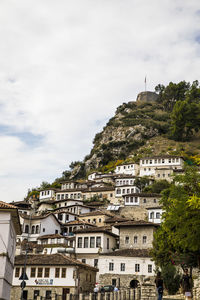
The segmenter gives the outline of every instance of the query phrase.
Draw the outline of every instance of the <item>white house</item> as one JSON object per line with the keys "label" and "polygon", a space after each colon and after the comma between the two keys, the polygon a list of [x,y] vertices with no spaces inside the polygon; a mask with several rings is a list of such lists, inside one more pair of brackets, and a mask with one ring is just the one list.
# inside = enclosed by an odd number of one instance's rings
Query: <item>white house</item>
{"label": "white house", "polygon": [[153,207],[149,207],[147,208],[148,212],[148,221],[151,222],[159,224],[161,223],[161,219],[163,211],[161,206],[155,206]]}
{"label": "white house", "polygon": [[71,211],[66,207],[62,208],[60,208],[55,210],[53,213],[59,221],[60,222],[65,223],[76,220],[78,219],[78,215],[75,213]]}
{"label": "white house", "polygon": [[16,235],[21,233],[21,228],[17,208],[10,204],[0,201],[0,300],[6,300],[10,299],[10,294],[12,283],[14,264],[14,258],[16,246]]}
{"label": "white house", "polygon": [[150,256],[148,249],[124,249],[120,250],[116,250],[108,253],[100,254],[99,257],[99,281],[100,285],[113,285],[119,288],[135,288],[140,284],[144,283],[145,278],[150,278],[152,283],[154,283],[155,277],[155,265]]}
{"label": "white house", "polygon": [[127,174],[131,175],[136,176],[138,175],[139,167],[139,165],[138,164],[130,163],[126,163],[124,164],[118,165],[115,169],[115,173],[118,174]]}
{"label": "white house", "polygon": [[117,186],[115,189],[115,197],[120,198],[118,197],[123,197],[124,195],[136,193],[140,193],[140,189],[138,187],[134,186],[127,185],[123,185],[121,186]]}
{"label": "white house", "polygon": [[55,234],[60,233],[60,224],[54,214],[50,213],[49,213],[45,215],[35,216],[29,215],[29,216],[21,214],[20,215],[20,220],[22,227],[22,233],[20,236],[16,237],[22,241],[26,239],[29,241],[37,241],[38,237],[45,234]]}
{"label": "white house", "polygon": [[[93,267],[89,266],[67,256],[61,254],[43,255],[38,255],[28,255],[26,263],[26,272],[28,279],[26,282],[26,286],[23,292],[23,299],[36,299],[37,295],[46,299],[50,299],[54,295],[61,295],[62,299],[65,300],[68,293],[78,293],[88,291],[92,291],[96,281],[96,275],[97,269]],[[15,270],[13,280],[13,284],[11,296],[11,300],[21,299],[21,287],[20,285],[22,281],[19,279],[22,274],[24,265],[25,257],[23,254],[15,257]]]}
{"label": "white house", "polygon": [[40,190],[39,199],[40,203],[42,201],[52,200],[55,200],[55,196],[57,189],[51,188],[46,189]]}
{"label": "white house", "polygon": [[[161,156],[157,156],[147,157],[140,159],[140,171],[139,175],[142,176],[151,176],[155,177],[155,173],[156,174],[157,178],[159,173],[158,171],[161,167],[161,169],[164,167],[169,170],[174,169],[182,169],[184,164],[184,162],[183,158],[178,156],[163,155]],[[161,174],[166,174],[166,176],[159,178],[162,179],[166,179],[171,176],[171,172],[166,173],[166,172]],[[157,168],[157,172],[156,170]]]}
{"label": "white house", "polygon": [[62,181],[61,184],[61,188],[62,192],[64,190],[68,191],[66,190],[79,190],[87,188],[88,184],[86,181],[80,181],[82,182],[77,181],[73,181],[65,180],[66,181]]}

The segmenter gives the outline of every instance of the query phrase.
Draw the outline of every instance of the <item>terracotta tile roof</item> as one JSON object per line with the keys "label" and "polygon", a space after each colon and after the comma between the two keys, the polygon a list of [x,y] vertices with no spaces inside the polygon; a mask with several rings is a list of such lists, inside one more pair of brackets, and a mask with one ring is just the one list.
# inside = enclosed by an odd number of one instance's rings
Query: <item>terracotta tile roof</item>
{"label": "terracotta tile roof", "polygon": [[82,191],[83,193],[94,192],[99,192],[108,191],[112,191],[113,192],[114,191],[114,187],[110,186],[111,187],[101,187],[91,188],[85,189]]}
{"label": "terracotta tile roof", "polygon": [[90,212],[79,215],[79,217],[95,216],[102,215],[109,216],[110,217],[113,215],[109,213],[104,211],[97,210],[97,211]]}
{"label": "terracotta tile roof", "polygon": [[0,201],[0,209],[17,209],[17,207],[11,204],[3,202],[4,201]]}
{"label": "terracotta tile roof", "polygon": [[122,222],[119,224],[113,225],[118,228],[119,227],[126,227],[131,226],[129,227],[140,226],[151,226],[156,227],[160,226],[160,225],[150,222],[142,220],[137,221],[131,220],[133,221]]}
{"label": "terracotta tile roof", "polygon": [[96,201],[91,201],[93,202],[89,202],[88,205],[92,207],[100,206],[104,206],[104,202]]}
{"label": "terracotta tile roof", "polygon": [[96,227],[96,225],[85,221],[79,220],[72,220],[74,221],[70,221],[66,223],[63,223],[62,225],[66,226],[69,225],[67,226],[74,225],[90,225],[92,227]]}
{"label": "terracotta tile roof", "polygon": [[[40,266],[44,265],[53,266],[60,266],[58,265],[65,266],[79,266],[80,268],[89,269],[90,269],[97,272],[98,270],[97,268],[90,266],[79,261],[68,257],[62,254],[50,254],[52,255],[47,254],[43,255],[39,254],[34,254],[32,255],[28,255],[27,258],[27,265],[35,265]],[[15,265],[24,265],[25,255],[20,255],[15,257]]]}
{"label": "terracotta tile roof", "polygon": [[119,236],[107,230],[107,228],[102,226],[103,227],[96,227],[94,228],[90,227],[92,228],[79,229],[73,232],[76,234],[79,233],[77,234],[84,233],[104,233],[110,235],[114,237],[118,237]]}
{"label": "terracotta tile roof", "polygon": [[79,202],[83,202],[83,200],[80,200],[68,198],[67,199],[57,200],[55,201],[55,205],[57,203],[71,201],[73,201],[76,202],[74,201]]}
{"label": "terracotta tile roof", "polygon": [[147,210],[150,209],[162,209],[162,206],[158,205],[159,206],[155,206],[145,207]]}
{"label": "terracotta tile roof", "polygon": [[121,222],[125,222],[130,221],[130,219],[122,217],[114,216],[115,217],[111,217],[105,220],[105,223],[110,223]]}
{"label": "terracotta tile roof", "polygon": [[129,196],[144,197],[148,198],[149,197],[157,197],[161,198],[161,195],[156,193],[129,193],[131,194],[126,194],[121,197]]}
{"label": "terracotta tile roof", "polygon": [[150,254],[150,250],[148,249],[119,249],[121,250],[116,250],[112,252],[103,254],[99,254],[102,256],[102,255],[109,256],[114,256],[131,257],[151,257]]}

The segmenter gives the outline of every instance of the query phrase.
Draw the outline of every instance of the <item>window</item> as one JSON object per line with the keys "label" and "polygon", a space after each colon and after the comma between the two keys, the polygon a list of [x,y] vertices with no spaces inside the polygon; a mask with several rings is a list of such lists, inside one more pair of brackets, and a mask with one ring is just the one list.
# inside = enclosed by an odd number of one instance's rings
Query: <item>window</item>
{"label": "window", "polygon": [[88,237],[84,237],[84,248],[88,248]]}
{"label": "window", "polygon": [[19,277],[20,272],[20,268],[18,267],[16,267],[15,272],[15,277]]}
{"label": "window", "polygon": [[86,263],[86,259],[82,259],[82,263]]}
{"label": "window", "polygon": [[126,236],[125,239],[125,244],[129,244],[129,236]]}
{"label": "window", "polygon": [[133,196],[130,197],[130,202],[133,203]]}
{"label": "window", "polygon": [[150,264],[148,264],[148,273],[152,273],[152,265]]}
{"label": "window", "polygon": [[126,203],[129,203],[129,197],[127,196],[125,197]]}
{"label": "window", "polygon": [[94,259],[94,267],[98,267],[98,259]]}
{"label": "window", "polygon": [[59,278],[60,276],[60,268],[55,268],[55,278]]}
{"label": "window", "polygon": [[55,230],[55,234],[58,234],[58,230]]}
{"label": "window", "polygon": [[150,215],[150,219],[154,219],[154,212],[151,212]]}
{"label": "window", "polygon": [[82,237],[78,237],[78,248],[82,248]]}
{"label": "window", "polygon": [[114,269],[114,263],[109,263],[109,271],[113,271]]}
{"label": "window", "polygon": [[146,203],[146,199],[143,199],[143,203]]}
{"label": "window", "polygon": [[117,285],[117,279],[113,279],[112,277],[112,285],[115,286]]}
{"label": "window", "polygon": [[51,299],[51,291],[50,290],[46,290],[46,299],[50,299],[49,300]]}
{"label": "window", "polygon": [[37,277],[40,278],[42,277],[43,273],[43,268],[38,268]]}
{"label": "window", "polygon": [[134,236],[134,244],[136,244],[138,239],[137,236]]}
{"label": "window", "polygon": [[147,236],[143,236],[143,244],[146,244],[147,240]]}
{"label": "window", "polygon": [[148,168],[149,172],[151,169],[152,168]]}
{"label": "window", "polygon": [[135,264],[135,272],[140,272],[140,264]]}
{"label": "window", "polygon": [[61,277],[64,278],[66,277],[66,268],[62,268],[62,273]]}
{"label": "window", "polygon": [[120,268],[121,271],[125,271],[125,263],[121,263]]}
{"label": "window", "polygon": [[99,223],[103,222],[102,221],[100,217],[99,219]]}
{"label": "window", "polygon": [[36,228],[36,234],[40,233],[39,232],[39,225],[37,225]]}
{"label": "window", "polygon": [[160,213],[158,211],[156,214],[156,219],[160,219]]}
{"label": "window", "polygon": [[160,174],[156,175],[159,177],[160,177]]}
{"label": "window", "polygon": [[109,249],[109,238],[107,238],[107,249]]}
{"label": "window", "polygon": [[61,200],[64,200],[64,194],[61,194]]}
{"label": "window", "polygon": [[152,164],[152,160],[150,158],[150,164]]}
{"label": "window", "polygon": [[125,194],[125,189],[124,190],[123,188],[122,193]]}
{"label": "window", "polygon": [[35,226],[32,226],[31,233],[34,234],[35,232]]}
{"label": "window", "polygon": [[95,246],[95,237],[90,237],[90,248],[94,248]]}
{"label": "window", "polygon": [[163,177],[165,177],[165,174],[163,174]]}
{"label": "window", "polygon": [[64,216],[60,213],[59,215],[58,213],[58,220],[62,221],[63,217]]}
{"label": "window", "polygon": [[144,168],[144,171],[146,171],[146,168]]}
{"label": "window", "polygon": [[97,236],[99,237],[96,237],[96,248],[102,247],[101,246],[101,237]]}
{"label": "window", "polygon": [[57,195],[57,200],[60,200],[60,194]]}
{"label": "window", "polygon": [[130,193],[130,189],[127,189],[127,194]]}
{"label": "window", "polygon": [[162,159],[162,163],[165,163],[165,159]]}
{"label": "window", "polygon": [[29,231],[29,226],[27,224],[25,227],[25,233],[28,233]]}
{"label": "window", "polygon": [[43,232],[45,232],[45,228],[43,228]]}
{"label": "window", "polygon": [[138,201],[138,197],[135,197],[135,203],[139,202]]}
{"label": "window", "polygon": [[110,197],[113,197],[113,194],[111,192]]}
{"label": "window", "polygon": [[34,300],[36,300],[40,293],[40,291],[38,290],[34,290],[33,297]]}
{"label": "window", "polygon": [[158,202],[156,201],[158,200],[154,199],[154,203]]}
{"label": "window", "polygon": [[44,273],[44,277],[47,278],[49,277],[50,272],[50,268],[45,268]]}
{"label": "window", "polygon": [[30,276],[31,278],[36,277],[36,268],[31,268],[31,272]]}

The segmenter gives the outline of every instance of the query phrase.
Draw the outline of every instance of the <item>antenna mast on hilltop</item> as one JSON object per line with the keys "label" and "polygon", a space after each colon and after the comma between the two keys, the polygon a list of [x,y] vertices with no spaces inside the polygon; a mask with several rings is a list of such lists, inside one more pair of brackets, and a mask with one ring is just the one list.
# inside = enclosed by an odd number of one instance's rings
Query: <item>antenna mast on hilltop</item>
{"label": "antenna mast on hilltop", "polygon": [[145,86],[145,93],[147,89],[146,90],[147,84],[147,76],[145,76],[145,82],[144,80]]}

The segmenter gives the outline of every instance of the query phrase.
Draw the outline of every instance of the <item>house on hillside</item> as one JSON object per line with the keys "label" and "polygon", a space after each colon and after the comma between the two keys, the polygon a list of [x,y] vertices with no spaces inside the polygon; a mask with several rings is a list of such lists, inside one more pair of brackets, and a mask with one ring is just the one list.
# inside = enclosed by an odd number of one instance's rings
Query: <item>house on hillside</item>
{"label": "house on hillside", "polygon": [[56,234],[60,233],[61,228],[59,227],[61,226],[58,220],[53,213],[47,213],[49,214],[36,216],[36,215],[29,215],[20,214],[20,221],[22,228],[22,234],[17,236],[18,240],[22,241],[25,239],[29,241],[37,241],[37,238],[45,234]]}
{"label": "house on hillside", "polygon": [[[52,296],[60,297],[62,300],[66,300],[66,295],[69,293],[76,293],[93,291],[96,280],[96,273],[98,269],[71,258],[62,254],[54,254],[50,255],[46,254],[47,255],[28,255],[26,262],[26,272],[28,279],[26,282],[26,286],[23,291],[23,299],[35,299],[39,296],[45,299],[52,299]],[[11,300],[21,299],[21,280],[19,279],[23,272],[25,257],[23,254],[15,257],[15,269],[13,279],[13,285],[11,295]]]}
{"label": "house on hillside", "polygon": [[119,288],[135,288],[145,282],[145,278],[149,278],[154,285],[155,277],[155,265],[151,258],[150,254],[148,249],[120,249],[122,250],[117,250],[106,253],[101,253],[99,256],[99,282],[101,286],[108,285],[113,285]]}
{"label": "house on hillside", "polygon": [[114,226],[119,229],[119,249],[148,249],[152,248],[153,236],[154,233],[156,229],[159,225],[151,222],[141,220],[139,221],[132,221],[122,222]]}
{"label": "house on hillside", "polygon": [[51,200],[55,200],[55,196],[57,191],[59,191],[58,189],[52,188],[48,188],[40,190],[39,199],[40,202]]}
{"label": "house on hillside", "polygon": [[[99,254],[102,253],[107,253],[112,251],[117,248],[117,243],[118,235],[115,234],[107,230],[102,227],[97,227],[93,228],[89,228],[77,230],[75,233],[76,239],[76,243],[75,248],[76,258],[82,261],[83,262],[95,267],[99,267]],[[98,273],[97,275],[97,281],[98,279]]]}
{"label": "house on hillside", "polygon": [[131,194],[124,195],[123,198],[124,202],[124,206],[138,206],[146,208],[152,206],[158,206],[160,205],[159,202],[161,198],[161,196],[160,194],[152,193],[129,193]]}
{"label": "house on hillside", "polygon": [[101,210],[94,210],[96,211],[92,211],[92,212],[79,215],[79,220],[85,221],[89,223],[93,224],[100,227],[105,226],[105,220],[111,217],[112,215],[111,213],[105,212]]}
{"label": "house on hillside", "polygon": [[13,205],[0,201],[0,259],[0,299],[5,300],[10,299],[10,295],[12,283],[14,264],[15,253],[16,247],[16,235],[21,235],[21,229],[18,212],[17,208]]}
{"label": "house on hillside", "polygon": [[178,156],[163,155],[161,156],[157,156],[147,157],[140,159],[140,171],[139,175],[142,177],[143,176],[151,176],[157,179],[165,179],[169,181],[171,181],[171,175],[173,174],[173,170],[182,169],[183,169],[184,161],[182,157]]}
{"label": "house on hillside", "polygon": [[128,174],[133,176],[137,176],[139,171],[139,166],[138,164],[130,163],[123,163],[125,164],[118,165],[115,169],[115,173],[118,174]]}

